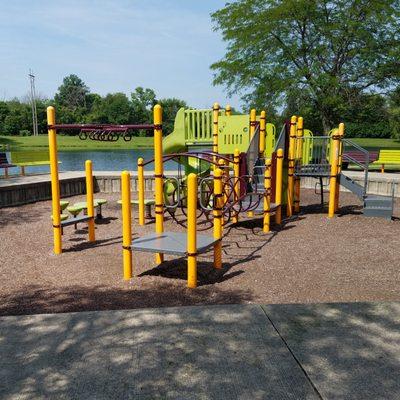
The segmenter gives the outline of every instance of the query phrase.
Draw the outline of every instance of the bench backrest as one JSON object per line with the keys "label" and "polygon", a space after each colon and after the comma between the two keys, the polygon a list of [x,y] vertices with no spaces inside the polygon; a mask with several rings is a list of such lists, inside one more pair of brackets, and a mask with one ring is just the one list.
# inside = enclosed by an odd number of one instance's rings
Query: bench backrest
{"label": "bench backrest", "polygon": [[[346,159],[346,155],[347,156],[359,162],[364,163],[365,161],[365,153],[364,153],[360,151],[345,151],[342,158]],[[379,152],[377,151],[373,151],[369,152],[369,162],[371,163],[377,160],[378,158]]]}
{"label": "bench backrest", "polygon": [[38,151],[30,151],[12,152],[11,154],[11,158],[13,163],[20,163],[39,162],[48,161],[49,163],[49,151],[47,150],[42,150]]}
{"label": "bench backrest", "polygon": [[4,152],[0,152],[0,165],[3,164],[9,164],[6,153]]}
{"label": "bench backrest", "polygon": [[379,162],[384,162],[389,163],[391,162],[400,163],[400,150],[380,150],[379,155]]}

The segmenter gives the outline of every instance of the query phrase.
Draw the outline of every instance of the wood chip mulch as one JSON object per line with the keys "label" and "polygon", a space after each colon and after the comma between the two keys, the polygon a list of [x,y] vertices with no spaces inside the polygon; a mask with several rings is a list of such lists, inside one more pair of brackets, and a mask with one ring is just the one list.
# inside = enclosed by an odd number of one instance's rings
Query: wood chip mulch
{"label": "wood chip mulch", "polygon": [[[248,219],[245,215],[239,224],[225,226],[223,245],[223,269],[218,271],[212,268],[212,254],[208,253],[198,258],[199,287],[194,290],[186,289],[186,260],[167,255],[165,264],[156,269],[152,253],[134,253],[134,277],[131,282],[122,281],[122,263],[120,206],[116,202],[119,198],[118,194],[98,194],[109,201],[103,210],[104,218],[96,227],[96,244],[87,243],[87,232],[83,225],[76,232],[73,226],[65,228],[63,239],[64,253],[58,256],[52,253],[51,202],[47,201],[18,207],[0,209],[0,315],[7,315],[172,306],[208,304],[249,303],[296,303],[400,300],[400,222],[398,218],[393,221],[362,217],[359,199],[350,194],[341,193],[341,212],[333,219],[328,219],[325,211],[318,205],[319,197],[309,190],[302,190],[302,213],[267,234],[262,234],[261,218]],[[134,238],[154,231],[154,223],[150,222],[141,229],[135,219],[133,225]],[[175,221],[168,219],[164,230],[183,230]],[[400,201],[396,201],[395,216],[400,217]],[[68,199],[72,203],[85,199],[81,196]]]}

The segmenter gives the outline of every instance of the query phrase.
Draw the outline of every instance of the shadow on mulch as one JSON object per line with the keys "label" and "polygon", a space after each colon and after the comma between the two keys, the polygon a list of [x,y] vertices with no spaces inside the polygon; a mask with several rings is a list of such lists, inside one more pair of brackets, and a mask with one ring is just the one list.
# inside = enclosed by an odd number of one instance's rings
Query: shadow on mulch
{"label": "shadow on mulch", "polygon": [[134,285],[125,289],[100,286],[91,287],[73,286],[55,289],[36,286],[31,286],[10,294],[0,296],[0,316],[30,314],[72,312],[106,310],[161,307],[208,304],[235,304],[252,301],[252,296],[250,292],[239,290],[220,290],[216,287],[201,287],[193,290],[180,285],[161,284],[156,287],[144,288],[136,281]]}

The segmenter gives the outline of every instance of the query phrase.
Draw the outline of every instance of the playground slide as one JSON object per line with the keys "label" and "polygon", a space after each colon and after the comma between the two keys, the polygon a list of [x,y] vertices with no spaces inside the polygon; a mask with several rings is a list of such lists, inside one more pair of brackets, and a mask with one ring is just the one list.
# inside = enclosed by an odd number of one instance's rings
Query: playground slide
{"label": "playground slide", "polygon": [[164,154],[183,152],[186,151],[185,133],[184,126],[185,108],[180,108],[175,118],[174,124],[174,128],[173,132],[166,136],[163,140],[163,150]]}

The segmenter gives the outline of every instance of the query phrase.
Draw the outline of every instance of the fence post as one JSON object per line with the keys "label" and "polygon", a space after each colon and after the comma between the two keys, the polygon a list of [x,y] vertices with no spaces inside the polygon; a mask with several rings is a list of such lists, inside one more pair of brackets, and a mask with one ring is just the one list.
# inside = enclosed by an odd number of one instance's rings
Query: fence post
{"label": "fence post", "polygon": [[337,183],[338,165],[340,138],[339,133],[334,133],[332,136],[332,146],[331,157],[330,164],[331,162],[330,176],[329,199],[329,206],[328,217],[333,219],[335,211],[335,207]]}
{"label": "fence post", "polygon": [[[155,209],[156,229],[156,233],[159,234],[163,233],[164,229],[164,209],[163,186],[163,162],[162,139],[162,106],[158,104],[154,106],[154,157],[155,179]],[[164,255],[161,253],[156,253],[156,265],[161,264],[164,260]]]}
{"label": "fence post", "polygon": [[144,224],[145,226],[145,204],[144,206],[145,195],[144,190],[145,192],[144,177],[144,164],[143,166],[144,161],[143,158],[139,158],[138,161],[138,213],[139,225],[143,226]]}
{"label": "fence post", "polygon": [[[296,163],[300,168],[302,160],[303,144],[303,117],[299,117],[297,121],[296,146]],[[295,178],[295,191],[294,206],[295,204],[294,210],[296,213],[300,213],[300,187],[301,179],[298,175]]]}
{"label": "fence post", "polygon": [[[55,129],[48,129],[49,149],[51,179],[52,207],[52,221],[53,225],[54,247],[54,254],[62,254],[62,240],[60,200],[60,192],[58,170],[57,142]],[[50,106],[47,109],[47,119],[48,125],[55,125],[55,111],[54,107]]]}
{"label": "fence post", "polygon": [[214,199],[213,222],[213,231],[214,239],[218,241],[214,245],[214,267],[218,269],[222,267],[222,241],[221,243],[222,235],[222,195],[222,172],[220,168],[216,168],[214,171]]}
{"label": "fence post", "polygon": [[266,159],[265,164],[266,170],[265,168],[264,179],[264,191],[265,189],[264,197],[263,212],[264,210],[263,227],[263,232],[267,234],[270,230],[270,210],[271,188],[271,159]]}
{"label": "fence post", "polygon": [[294,174],[295,152],[296,125],[296,120],[297,120],[296,116],[291,116],[290,129],[289,143],[288,156],[288,176],[287,199],[287,216],[290,217],[293,215],[294,185]]}
{"label": "fence post", "polygon": [[283,149],[277,149],[276,174],[276,185],[275,202],[276,206],[275,221],[277,224],[281,224],[282,218],[282,192],[283,180],[282,182],[283,176],[283,158],[284,156]]}
{"label": "fence post", "polygon": [[128,171],[123,171],[121,175],[121,182],[122,214],[123,240],[123,276],[124,280],[130,280],[132,277],[132,255],[131,242],[132,238],[131,227],[131,200],[130,179],[130,175]]}
{"label": "fence post", "polygon": [[197,177],[194,173],[190,173],[187,179],[188,193],[187,216],[187,266],[188,270],[187,275],[187,286],[190,288],[195,288],[197,285],[197,236],[196,228],[197,229],[196,221],[197,199]]}
{"label": "fence post", "polygon": [[90,218],[88,221],[88,231],[89,241],[91,242],[95,241],[95,235],[94,212],[94,198],[93,181],[92,164],[92,160],[86,160],[85,164],[86,180],[86,188],[87,210],[87,214]]}

